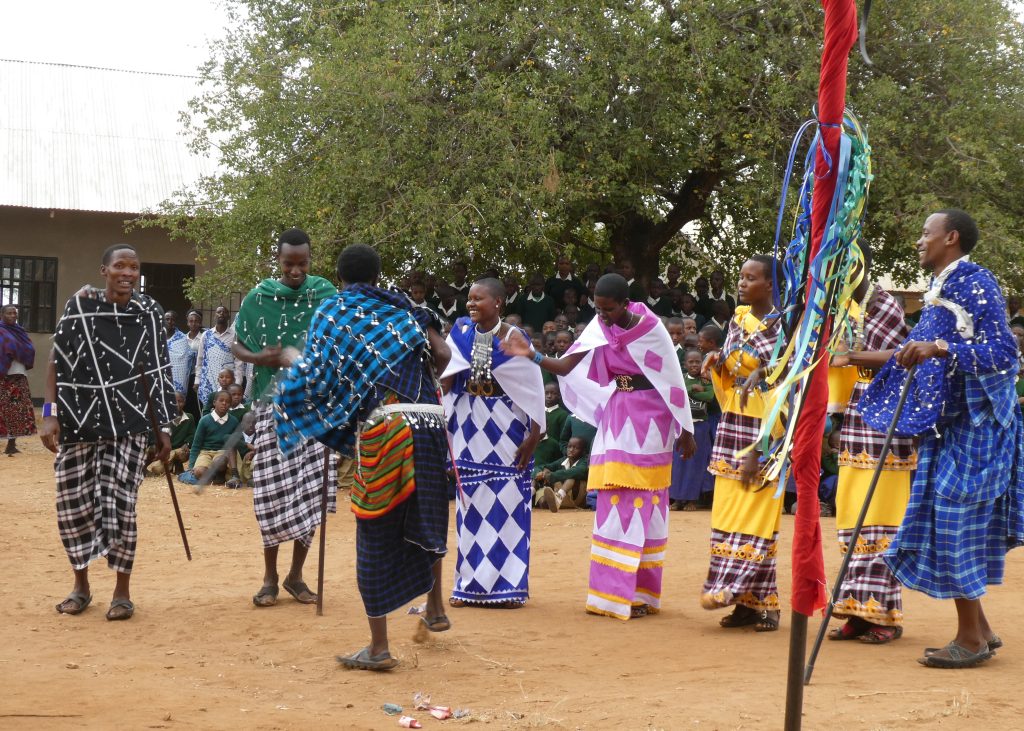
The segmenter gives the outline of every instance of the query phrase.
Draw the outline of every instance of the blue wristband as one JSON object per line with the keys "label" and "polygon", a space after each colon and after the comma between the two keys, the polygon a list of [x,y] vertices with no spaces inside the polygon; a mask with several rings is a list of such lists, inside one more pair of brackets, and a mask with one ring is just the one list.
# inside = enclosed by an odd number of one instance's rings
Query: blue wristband
{"label": "blue wristband", "polygon": [[57,417],[57,404],[53,402],[45,402],[42,407],[42,414],[43,418],[53,417]]}
{"label": "blue wristband", "polygon": [[545,356],[540,351],[535,351],[535,352],[532,358],[533,362],[539,365],[541,364]]}

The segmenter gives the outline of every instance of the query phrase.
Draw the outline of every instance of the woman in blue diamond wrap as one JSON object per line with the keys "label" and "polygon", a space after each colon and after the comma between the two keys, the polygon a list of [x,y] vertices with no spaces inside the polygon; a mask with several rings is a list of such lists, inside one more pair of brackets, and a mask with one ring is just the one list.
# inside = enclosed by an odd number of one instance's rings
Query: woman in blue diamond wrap
{"label": "woman in blue diamond wrap", "polygon": [[514,329],[499,318],[506,294],[502,283],[495,279],[483,279],[471,286],[467,306],[470,316],[456,321],[447,340],[453,354],[442,380],[455,465],[460,481],[460,491],[456,498],[458,547],[455,581],[451,601],[453,607],[468,604],[514,608],[523,606],[529,595],[528,579],[530,540],[532,455],[545,424],[542,376],[538,367],[527,359],[505,355],[498,345]]}

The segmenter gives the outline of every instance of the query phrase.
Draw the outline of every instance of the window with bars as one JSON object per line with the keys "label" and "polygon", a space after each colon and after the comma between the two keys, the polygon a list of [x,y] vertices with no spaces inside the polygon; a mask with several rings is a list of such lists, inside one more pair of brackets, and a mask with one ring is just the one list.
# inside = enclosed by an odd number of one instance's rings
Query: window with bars
{"label": "window with bars", "polygon": [[17,305],[19,309],[19,324],[30,332],[53,332],[56,321],[56,294],[58,259],[51,257],[33,257],[6,255],[0,255],[0,303]]}

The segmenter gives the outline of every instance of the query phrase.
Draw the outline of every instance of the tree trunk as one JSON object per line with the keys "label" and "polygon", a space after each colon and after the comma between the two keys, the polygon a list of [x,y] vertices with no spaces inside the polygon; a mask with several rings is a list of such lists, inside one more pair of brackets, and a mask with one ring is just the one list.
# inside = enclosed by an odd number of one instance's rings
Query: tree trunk
{"label": "tree trunk", "polygon": [[649,290],[650,281],[660,275],[661,268],[660,253],[674,236],[688,223],[703,216],[706,210],[708,197],[727,173],[721,169],[692,171],[678,193],[672,193],[665,195],[674,205],[664,220],[656,223],[643,213],[633,210],[613,216],[603,217],[602,222],[609,228],[611,249],[616,262],[626,259],[633,261],[637,277]]}

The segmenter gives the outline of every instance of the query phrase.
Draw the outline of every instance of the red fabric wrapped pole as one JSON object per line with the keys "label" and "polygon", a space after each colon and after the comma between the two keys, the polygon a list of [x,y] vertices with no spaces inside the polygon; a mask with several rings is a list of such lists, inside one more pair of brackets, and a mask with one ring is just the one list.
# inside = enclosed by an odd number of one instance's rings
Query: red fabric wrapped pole
{"label": "red fabric wrapped pole", "polygon": [[[827,359],[823,359],[813,371],[794,435],[791,458],[798,499],[798,512],[795,521],[792,555],[792,609],[808,616],[826,605],[826,589],[818,495],[821,449],[828,400]],[[812,198],[811,248],[807,260],[812,259],[819,250],[836,185],[841,127],[845,105],[848,55],[857,37],[857,20],[854,0],[822,0],[825,16],[825,36],[819,83],[818,107],[819,131],[832,164],[832,170],[820,147],[815,156],[815,180]],[[825,320],[819,342],[827,340],[832,321]],[[812,310],[809,302],[804,317]]]}

